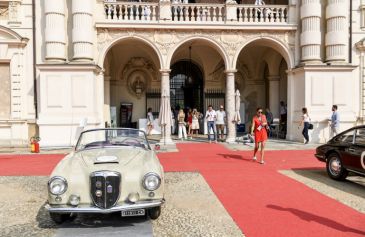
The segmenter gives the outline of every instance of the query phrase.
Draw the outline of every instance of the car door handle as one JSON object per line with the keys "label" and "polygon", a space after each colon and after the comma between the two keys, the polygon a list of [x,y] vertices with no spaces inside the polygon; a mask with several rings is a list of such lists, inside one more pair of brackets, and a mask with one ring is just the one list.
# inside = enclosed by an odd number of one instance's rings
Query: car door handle
{"label": "car door handle", "polygon": [[349,148],[348,151],[350,152],[354,152],[357,151],[353,148]]}

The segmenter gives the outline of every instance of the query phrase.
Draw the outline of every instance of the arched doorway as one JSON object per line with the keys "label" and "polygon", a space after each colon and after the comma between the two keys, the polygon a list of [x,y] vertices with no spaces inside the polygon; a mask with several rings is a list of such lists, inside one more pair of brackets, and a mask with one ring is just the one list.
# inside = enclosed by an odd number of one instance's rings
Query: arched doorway
{"label": "arched doorway", "polygon": [[171,69],[170,78],[170,90],[171,106],[174,108],[197,108],[200,112],[204,109],[203,105],[204,85],[203,74],[199,67],[196,64],[189,60],[181,60],[172,65]]}

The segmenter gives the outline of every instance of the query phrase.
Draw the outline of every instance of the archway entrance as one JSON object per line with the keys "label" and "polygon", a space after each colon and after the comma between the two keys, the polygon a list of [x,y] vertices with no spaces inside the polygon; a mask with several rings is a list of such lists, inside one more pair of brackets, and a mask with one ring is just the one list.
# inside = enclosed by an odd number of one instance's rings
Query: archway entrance
{"label": "archway entrance", "polygon": [[171,106],[176,109],[177,108],[197,108],[199,112],[204,109],[203,105],[204,85],[203,74],[198,66],[189,60],[181,60],[172,65],[171,69],[170,80],[170,90]]}

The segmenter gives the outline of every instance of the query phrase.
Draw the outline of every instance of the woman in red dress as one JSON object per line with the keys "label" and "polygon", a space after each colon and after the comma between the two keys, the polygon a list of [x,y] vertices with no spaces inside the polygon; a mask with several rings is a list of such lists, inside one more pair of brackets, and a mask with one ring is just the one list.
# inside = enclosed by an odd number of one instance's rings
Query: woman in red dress
{"label": "woman in red dress", "polygon": [[257,108],[256,113],[257,114],[253,117],[251,131],[251,135],[254,135],[255,139],[255,144],[253,161],[257,161],[256,154],[259,148],[259,144],[261,143],[261,158],[260,163],[262,164],[266,163],[264,161],[264,153],[265,143],[267,139],[267,133],[266,129],[267,123],[266,117],[263,113],[262,109],[261,108]]}

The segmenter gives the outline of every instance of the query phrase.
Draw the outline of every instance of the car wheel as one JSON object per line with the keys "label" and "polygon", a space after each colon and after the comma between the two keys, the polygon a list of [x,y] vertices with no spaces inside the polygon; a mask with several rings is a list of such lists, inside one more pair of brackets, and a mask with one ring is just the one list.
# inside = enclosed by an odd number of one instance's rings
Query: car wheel
{"label": "car wheel", "polygon": [[328,174],[332,179],[339,180],[343,180],[347,177],[348,173],[348,171],[343,167],[342,162],[340,158],[337,154],[333,153],[327,157],[326,165],[326,169]]}
{"label": "car wheel", "polygon": [[151,219],[155,220],[156,219],[160,216],[161,212],[161,207],[155,207],[148,210],[148,215]]}
{"label": "car wheel", "polygon": [[50,213],[50,216],[53,221],[58,224],[61,224],[67,220],[71,219],[71,215],[69,214],[54,213]]}

